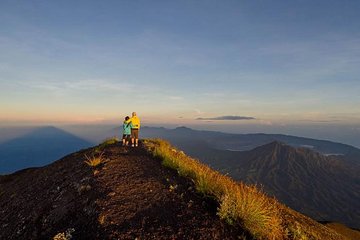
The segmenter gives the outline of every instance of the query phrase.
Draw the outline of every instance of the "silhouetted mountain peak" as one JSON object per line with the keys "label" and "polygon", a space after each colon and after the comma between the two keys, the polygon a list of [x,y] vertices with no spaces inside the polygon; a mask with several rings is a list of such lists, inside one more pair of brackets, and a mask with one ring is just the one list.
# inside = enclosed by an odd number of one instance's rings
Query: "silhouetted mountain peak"
{"label": "silhouetted mountain peak", "polygon": [[294,147],[280,141],[274,141],[270,143],[259,147],[254,149],[254,151],[257,150],[262,150],[262,152],[267,151],[272,154],[276,154],[276,155],[280,154],[284,154],[289,155],[289,154],[298,155],[302,155],[314,157],[318,157],[322,158],[324,156],[323,155],[308,148],[302,147]]}
{"label": "silhouetted mountain peak", "polygon": [[177,131],[188,131],[186,132],[195,131],[193,129],[183,126],[181,126],[174,129]]}
{"label": "silhouetted mountain peak", "polygon": [[272,142],[267,144],[256,148],[253,150],[252,151],[254,152],[261,153],[262,156],[271,155],[275,157],[276,156],[280,154],[284,154],[293,153],[297,150],[296,149],[282,142],[278,141],[274,141]]}
{"label": "silhouetted mountain peak", "polygon": [[267,145],[271,148],[276,149],[289,147],[288,145],[280,141],[274,140],[276,141],[273,141],[268,144]]}
{"label": "silhouetted mountain peak", "polygon": [[[238,157],[243,159],[233,163],[233,165],[228,167],[234,174],[238,180],[244,180],[250,183],[262,184],[265,190],[281,199],[288,205],[319,220],[328,219],[339,221],[354,227],[358,227],[358,221],[354,220],[359,218],[358,210],[360,206],[354,193],[359,190],[358,177],[359,169],[354,166],[351,167],[341,160],[332,156],[327,156],[307,148],[290,146],[278,141],[274,141],[270,143],[256,148]],[[344,216],[344,212],[349,212],[345,215]],[[236,167],[235,171],[231,170]]]}

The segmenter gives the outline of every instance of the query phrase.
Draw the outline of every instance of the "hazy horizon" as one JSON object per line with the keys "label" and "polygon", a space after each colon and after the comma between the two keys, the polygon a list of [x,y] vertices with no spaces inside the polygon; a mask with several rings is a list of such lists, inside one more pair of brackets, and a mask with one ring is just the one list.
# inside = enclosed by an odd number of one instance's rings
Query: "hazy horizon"
{"label": "hazy horizon", "polygon": [[[164,127],[170,129],[184,126],[196,130],[200,130],[217,131],[226,133],[241,134],[263,133],[268,134],[282,134],[321,140],[326,140],[351,145],[360,149],[360,140],[358,132],[360,130],[360,126],[344,126],[340,127],[315,125],[311,126],[287,126],[283,125],[275,126],[245,125],[230,125],[232,124],[223,125],[210,122],[206,124],[173,124],[169,123],[161,124],[153,124],[144,122],[142,126],[151,127]],[[97,138],[97,133],[121,127],[121,123],[105,123],[101,124],[55,124],[33,125],[0,125],[0,143],[12,139],[16,137],[20,137],[24,134],[30,132],[33,128],[52,126],[65,130],[79,137],[83,137],[85,140],[89,140],[93,137]],[[114,130],[112,135],[107,137],[110,137],[116,135],[121,138],[121,132],[117,132]]]}

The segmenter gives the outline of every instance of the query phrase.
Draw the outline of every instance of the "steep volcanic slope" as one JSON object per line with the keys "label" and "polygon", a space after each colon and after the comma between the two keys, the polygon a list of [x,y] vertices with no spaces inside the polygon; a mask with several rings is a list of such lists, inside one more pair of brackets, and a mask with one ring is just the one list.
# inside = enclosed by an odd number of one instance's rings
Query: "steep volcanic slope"
{"label": "steep volcanic slope", "polygon": [[96,168],[91,167],[84,163],[85,155],[90,156],[96,152],[94,148],[72,154],[48,166],[40,168],[23,170],[10,175],[0,176],[0,239],[50,239],[60,232],[70,231],[75,239],[225,239],[236,239],[243,234],[241,230],[229,226],[220,221],[216,213],[216,204],[205,200],[196,193],[192,182],[179,177],[175,172],[162,167],[160,161],[152,158],[143,148],[125,148],[115,144],[104,148],[104,162]]}
{"label": "steep volcanic slope", "polygon": [[72,154],[52,164],[41,168],[33,168],[22,170],[10,175],[0,176],[0,239],[50,239],[58,233],[66,230],[72,228],[76,229],[75,236],[80,236],[84,239],[94,236],[99,236],[102,232],[97,223],[98,213],[97,199],[104,195],[97,186],[94,178],[92,169],[86,166],[83,161],[83,157],[84,151]]}
{"label": "steep volcanic slope", "polygon": [[270,194],[275,196],[282,202],[294,209],[318,220],[337,221],[342,222],[350,226],[360,228],[360,172],[358,168],[348,166],[342,161],[332,157],[328,157],[310,150],[302,148],[294,148],[279,142],[274,142],[269,144],[259,147],[251,151],[238,154],[238,158],[226,162],[226,166],[222,165],[223,171],[227,171],[234,178],[238,180],[242,180],[248,183],[255,183],[263,185],[265,191]]}

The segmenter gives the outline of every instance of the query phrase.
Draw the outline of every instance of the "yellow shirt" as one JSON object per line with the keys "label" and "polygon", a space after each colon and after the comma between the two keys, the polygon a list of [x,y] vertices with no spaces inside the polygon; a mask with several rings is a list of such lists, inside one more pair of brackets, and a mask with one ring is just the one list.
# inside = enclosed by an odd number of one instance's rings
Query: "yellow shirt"
{"label": "yellow shirt", "polygon": [[140,119],[136,116],[134,116],[130,119],[132,123],[132,128],[135,129],[140,129]]}

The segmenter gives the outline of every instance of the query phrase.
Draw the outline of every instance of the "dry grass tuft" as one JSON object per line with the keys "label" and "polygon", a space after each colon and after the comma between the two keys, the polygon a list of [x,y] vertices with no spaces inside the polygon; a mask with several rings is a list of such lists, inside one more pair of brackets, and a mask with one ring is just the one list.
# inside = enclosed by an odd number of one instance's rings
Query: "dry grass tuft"
{"label": "dry grass tuft", "polygon": [[99,165],[103,162],[104,158],[103,160],[103,152],[101,153],[97,156],[93,155],[92,157],[88,157],[86,154],[85,157],[87,160],[83,162],[92,167],[95,167]]}
{"label": "dry grass tuft", "polygon": [[273,199],[268,197],[254,186],[249,186],[234,181],[228,177],[221,174],[213,170],[207,166],[194,159],[187,156],[181,151],[174,149],[168,142],[158,139],[153,140],[146,140],[145,144],[155,157],[160,158],[164,166],[177,170],[180,175],[192,179],[195,183],[197,190],[203,194],[214,198],[219,202],[220,206],[217,214],[231,225],[240,225],[252,234],[254,238],[261,239],[283,239],[285,235],[282,225],[282,221],[278,207],[278,202]]}
{"label": "dry grass tuft", "polygon": [[305,231],[301,225],[301,224],[298,223],[296,221],[295,224],[288,226],[288,233],[291,237],[293,239],[305,240],[314,239],[320,239],[315,233],[309,234],[309,232],[311,233],[311,230]]}
{"label": "dry grass tuft", "polygon": [[99,225],[104,225],[105,221],[105,215],[102,215],[98,217],[98,222],[101,224]]}
{"label": "dry grass tuft", "polygon": [[70,228],[68,229],[64,232],[59,233],[54,236],[53,239],[54,240],[68,240],[72,239],[72,233],[76,231],[75,230],[74,228]]}

